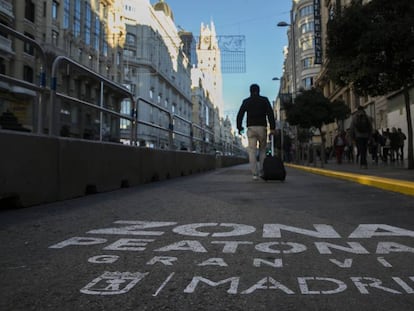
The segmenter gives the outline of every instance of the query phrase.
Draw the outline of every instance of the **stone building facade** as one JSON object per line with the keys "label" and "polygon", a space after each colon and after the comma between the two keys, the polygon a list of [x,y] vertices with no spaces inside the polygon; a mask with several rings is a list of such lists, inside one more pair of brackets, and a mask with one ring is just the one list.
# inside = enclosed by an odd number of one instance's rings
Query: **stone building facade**
{"label": "stone building facade", "polygon": [[[407,123],[403,95],[399,92],[374,98],[369,96],[363,97],[357,95],[351,85],[344,87],[339,87],[327,78],[326,67],[328,60],[326,56],[326,37],[328,21],[334,17],[336,9],[345,7],[350,4],[352,0],[292,0],[291,23],[279,23],[279,26],[289,26],[287,34],[289,44],[285,51],[284,71],[280,83],[280,95],[276,101],[276,109],[278,114],[282,107],[282,120],[283,118],[283,100],[289,100],[289,94],[293,97],[302,88],[314,86],[322,89],[325,95],[332,101],[341,99],[354,113],[358,106],[363,106],[372,120],[374,128],[381,132],[388,128],[397,127],[407,134]],[[338,130],[350,128],[351,117],[341,122],[325,126],[326,138],[326,146],[331,146]],[[313,62],[315,53],[315,31],[317,26],[320,26],[321,64],[316,66]],[[320,24],[315,25],[315,8],[319,8]],[[414,87],[410,92],[411,99],[414,95]]]}
{"label": "stone building facade", "polygon": [[[206,60],[196,48],[194,35],[176,28],[172,10],[166,2],[161,0],[152,5],[149,0],[57,0],[43,1],[27,0],[23,1],[11,0],[0,0],[0,23],[34,41],[36,45],[20,40],[10,31],[0,29],[0,114],[14,119],[5,123],[0,119],[2,128],[87,139],[131,143],[131,134],[136,131],[140,146],[159,148],[208,151],[224,144],[219,141],[232,135],[223,135],[222,100],[220,61],[220,52],[217,45],[208,51],[215,54],[211,72],[202,68],[202,74],[196,73],[201,63],[206,64]],[[214,29],[210,29],[210,38],[214,39]],[[197,74],[193,84],[192,72]],[[131,122],[136,115],[139,122]],[[197,141],[202,143],[196,148]],[[55,69],[55,76],[50,76]],[[15,83],[12,79],[21,81]]]}

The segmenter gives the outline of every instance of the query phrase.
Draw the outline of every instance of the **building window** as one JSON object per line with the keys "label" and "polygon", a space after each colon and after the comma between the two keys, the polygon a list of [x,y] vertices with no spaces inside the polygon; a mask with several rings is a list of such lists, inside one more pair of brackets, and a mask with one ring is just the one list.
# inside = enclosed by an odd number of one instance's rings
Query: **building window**
{"label": "building window", "polygon": [[302,49],[303,51],[307,50],[315,48],[314,47],[314,41],[315,41],[313,37],[312,36],[308,36],[310,37],[305,38],[301,41],[302,43]]}
{"label": "building window", "polygon": [[309,77],[302,80],[302,86],[306,89],[310,89],[313,85],[313,77]]}
{"label": "building window", "polygon": [[25,0],[25,19],[30,20],[28,21],[34,22],[35,20],[35,6],[33,2],[34,1],[29,0]]}
{"label": "building window", "polygon": [[332,6],[328,9],[329,13],[329,20],[333,20],[335,16],[335,11],[334,6]]}
{"label": "building window", "polygon": [[5,62],[3,58],[0,58],[0,74],[5,74],[6,72],[6,67]]}
{"label": "building window", "polygon": [[124,49],[123,51],[123,55],[126,57],[130,57],[131,58],[135,57],[136,54],[135,50],[128,49]]}
{"label": "building window", "polygon": [[302,64],[303,62],[303,69],[307,69],[312,67],[314,62],[314,61],[313,57],[308,57],[304,59],[303,58]]}
{"label": "building window", "polygon": [[[125,80],[131,80],[131,71],[128,65],[123,67],[124,77]],[[129,85],[125,86],[130,90],[130,89]]]}
{"label": "building window", "polygon": [[302,24],[300,27],[300,33],[303,34],[307,33],[308,32],[313,32],[314,30],[314,22],[309,22]]}
{"label": "building window", "polygon": [[52,31],[52,44],[57,47],[59,42],[58,43],[59,39],[59,33],[53,30]]}
{"label": "building window", "polygon": [[[128,100],[123,100],[121,103],[121,114],[128,115],[132,114],[131,113],[131,102]],[[123,129],[128,129],[130,126],[130,121],[126,119],[121,119],[120,122],[120,128]]]}
{"label": "building window", "polygon": [[57,20],[58,16],[58,6],[59,6],[58,2],[54,1],[52,3],[52,18],[55,22]]}
{"label": "building window", "polygon": [[129,45],[135,45],[136,43],[136,39],[135,35],[128,33],[127,32],[126,39],[126,43]]}
{"label": "building window", "polygon": [[[24,45],[24,51],[25,53],[30,55],[34,55],[34,48],[32,44],[28,42],[25,42]],[[34,36],[28,33],[24,33],[25,36],[30,38],[34,40]]]}
{"label": "building window", "polygon": [[206,126],[210,126],[210,120],[209,109],[206,105],[205,107],[205,113],[204,111],[205,117],[205,124]]}
{"label": "building window", "polygon": [[105,29],[102,29],[103,42],[102,43],[102,52],[104,56],[108,56],[108,43],[106,39],[106,33]]}
{"label": "building window", "polygon": [[33,83],[34,81],[34,72],[32,68],[26,65],[23,68],[23,80],[27,81],[28,82]]}
{"label": "building window", "polygon": [[74,35],[75,37],[79,37],[81,32],[81,1],[79,0],[75,0],[74,15],[74,20],[73,29]]}
{"label": "building window", "polygon": [[121,63],[122,56],[121,52],[118,52],[116,55],[116,63],[118,67]]}
{"label": "building window", "polygon": [[90,3],[85,3],[85,15],[84,32],[84,36],[85,44],[90,45],[91,43],[91,28],[92,16]]}
{"label": "building window", "polygon": [[313,5],[308,5],[310,6],[306,6],[300,9],[299,14],[300,18],[307,16],[312,15],[314,14],[314,10]]}
{"label": "building window", "polygon": [[100,20],[98,16],[95,16],[95,20],[94,35],[94,49],[98,51],[99,51],[100,46],[99,41],[100,43]]}
{"label": "building window", "polygon": [[64,29],[68,29],[70,25],[70,0],[64,0],[64,4],[63,21],[63,27]]}
{"label": "building window", "polygon": [[154,123],[154,110],[153,106],[150,106],[149,109],[149,120],[153,125]]}

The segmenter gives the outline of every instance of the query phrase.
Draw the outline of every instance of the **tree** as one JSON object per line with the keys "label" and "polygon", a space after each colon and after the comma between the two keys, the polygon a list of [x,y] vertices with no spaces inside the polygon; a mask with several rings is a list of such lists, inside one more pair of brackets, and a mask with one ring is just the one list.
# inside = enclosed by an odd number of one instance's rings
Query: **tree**
{"label": "tree", "polygon": [[314,127],[321,129],[323,124],[328,123],[333,121],[331,114],[330,101],[321,92],[314,88],[302,91],[295,99],[294,104],[290,105],[287,109],[287,119],[290,124],[294,125],[298,125],[303,128],[309,128]]}
{"label": "tree", "polygon": [[414,0],[373,0],[364,5],[359,1],[354,0],[349,6],[338,10],[333,19],[329,21],[327,35],[327,56],[329,60],[327,70],[328,77],[339,86],[345,86],[352,85],[358,95],[382,96],[395,92],[402,92],[406,110],[408,134],[408,168],[414,169],[413,138],[413,129],[411,119],[409,88],[414,85]]}
{"label": "tree", "polygon": [[304,129],[316,128],[320,131],[322,140],[322,155],[324,155],[325,143],[325,134],[322,130],[323,125],[331,123],[337,120],[343,120],[350,112],[348,107],[341,101],[330,102],[328,98],[324,96],[322,92],[314,88],[303,91],[296,97],[294,103],[286,107],[287,116],[287,120],[290,124],[299,126]]}
{"label": "tree", "polygon": [[332,102],[319,90],[315,88],[302,91],[295,99],[294,104],[286,105],[287,117],[287,121],[293,125],[298,125],[303,128],[309,128],[314,127],[321,130],[322,126],[333,122],[345,119],[349,115],[350,110],[343,101],[337,100]]}
{"label": "tree", "polygon": [[332,102],[330,107],[331,109],[331,114],[332,118],[336,120],[337,122],[345,120],[346,118],[350,116],[351,111],[350,109],[343,100],[341,100],[337,99]]}

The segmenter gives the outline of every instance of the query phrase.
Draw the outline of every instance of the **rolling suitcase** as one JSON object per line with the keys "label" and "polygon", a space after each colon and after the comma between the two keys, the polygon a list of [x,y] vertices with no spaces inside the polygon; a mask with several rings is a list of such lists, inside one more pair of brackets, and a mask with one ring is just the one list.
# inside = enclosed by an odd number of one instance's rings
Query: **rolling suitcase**
{"label": "rolling suitcase", "polygon": [[277,180],[284,181],[286,177],[286,172],[283,161],[278,157],[274,155],[274,135],[271,135],[271,155],[269,155],[264,159],[263,166],[263,175],[262,177],[265,181],[270,180]]}

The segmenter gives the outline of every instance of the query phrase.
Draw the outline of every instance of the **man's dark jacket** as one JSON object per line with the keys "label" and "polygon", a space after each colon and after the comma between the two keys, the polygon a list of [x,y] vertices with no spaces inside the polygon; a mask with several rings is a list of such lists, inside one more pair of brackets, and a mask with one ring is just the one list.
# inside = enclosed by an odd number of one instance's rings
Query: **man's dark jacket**
{"label": "man's dark jacket", "polygon": [[258,95],[253,95],[245,99],[244,99],[238,113],[237,118],[237,126],[238,130],[243,129],[242,124],[243,117],[245,112],[247,112],[247,127],[252,126],[267,126],[266,116],[269,122],[270,129],[275,129],[275,120],[273,111],[269,101],[267,97],[262,96]]}

